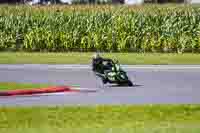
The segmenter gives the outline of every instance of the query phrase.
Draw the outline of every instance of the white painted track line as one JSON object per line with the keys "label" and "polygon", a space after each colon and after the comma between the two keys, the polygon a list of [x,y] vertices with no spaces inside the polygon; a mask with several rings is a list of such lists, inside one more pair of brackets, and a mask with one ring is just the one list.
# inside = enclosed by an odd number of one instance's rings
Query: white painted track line
{"label": "white painted track line", "polygon": [[[89,65],[56,65],[40,64],[20,64],[14,65],[0,64],[0,69],[40,69],[44,70],[53,69],[91,69],[91,66]],[[179,69],[183,69],[181,70],[188,69],[200,69],[200,65],[121,65],[122,68],[127,69],[151,69],[162,70]]]}

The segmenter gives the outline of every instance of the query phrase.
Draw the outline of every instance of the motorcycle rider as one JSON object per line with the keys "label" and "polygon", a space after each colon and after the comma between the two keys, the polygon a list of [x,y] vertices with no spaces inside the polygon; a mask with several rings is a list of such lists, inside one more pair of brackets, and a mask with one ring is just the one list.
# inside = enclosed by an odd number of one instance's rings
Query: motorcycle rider
{"label": "motorcycle rider", "polygon": [[[113,70],[111,70],[112,68],[112,59],[106,58],[102,58],[99,53],[95,53],[93,56],[92,61],[92,71],[99,75],[101,78],[102,76],[102,80],[104,84],[107,83],[107,76],[106,78],[105,73],[109,73],[108,72]],[[104,65],[103,62],[106,61],[107,63],[107,65]]]}
{"label": "motorcycle rider", "polygon": [[[112,64],[112,59],[106,58],[102,58],[99,53],[95,53],[93,56],[92,61],[92,69],[94,72],[98,72],[102,74],[104,74],[104,71],[107,70],[111,70]],[[104,65],[103,62],[106,61],[107,63],[107,65]]]}
{"label": "motorcycle rider", "polygon": [[[115,73],[117,71],[115,66],[115,61],[112,61],[112,59],[106,58],[101,57],[99,53],[95,53],[92,58],[92,71],[97,75],[100,77],[101,77],[101,79],[104,85],[105,84],[111,81],[110,80],[110,79],[107,78],[110,76],[106,75],[109,73],[112,74],[112,72]],[[125,75],[125,78],[123,75],[123,79],[122,81],[129,84],[127,85],[129,86],[133,86],[132,82],[127,78],[126,78],[127,76]],[[107,62],[105,66],[104,62]],[[119,83],[116,84],[120,84],[118,81],[120,80],[116,81]],[[117,64],[119,62],[117,61],[116,61]]]}

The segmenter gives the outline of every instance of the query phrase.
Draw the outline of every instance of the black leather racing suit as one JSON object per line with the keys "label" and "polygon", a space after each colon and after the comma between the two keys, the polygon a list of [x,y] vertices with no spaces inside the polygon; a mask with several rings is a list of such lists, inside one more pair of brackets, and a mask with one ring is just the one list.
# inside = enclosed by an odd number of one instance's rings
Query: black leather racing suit
{"label": "black leather racing suit", "polygon": [[109,62],[113,62],[112,61],[111,59],[99,57],[100,58],[93,59],[92,62],[92,69],[95,73],[96,72],[103,74],[104,72],[104,70],[108,70],[111,69],[110,66],[104,66],[103,62],[105,61]]}

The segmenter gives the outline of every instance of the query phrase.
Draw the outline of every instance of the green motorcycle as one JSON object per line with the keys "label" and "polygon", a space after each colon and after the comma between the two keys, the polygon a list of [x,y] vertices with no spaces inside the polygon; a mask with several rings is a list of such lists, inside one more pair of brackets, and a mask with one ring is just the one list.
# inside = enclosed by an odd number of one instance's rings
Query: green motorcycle
{"label": "green motorcycle", "polygon": [[109,83],[112,84],[124,85],[133,86],[133,84],[127,75],[127,73],[122,69],[117,60],[112,62],[111,68],[110,70],[106,70],[105,69],[104,74],[97,74],[99,73],[95,74],[100,77],[102,80],[103,84]]}

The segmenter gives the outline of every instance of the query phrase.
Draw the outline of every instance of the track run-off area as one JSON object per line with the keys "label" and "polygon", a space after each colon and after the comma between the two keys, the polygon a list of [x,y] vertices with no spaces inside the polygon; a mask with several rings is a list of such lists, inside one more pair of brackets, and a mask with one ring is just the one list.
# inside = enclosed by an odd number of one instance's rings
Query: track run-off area
{"label": "track run-off area", "polygon": [[30,83],[47,83],[52,84],[56,86],[71,86],[82,91],[77,92],[56,93],[46,94],[38,94],[32,95],[0,97],[0,106],[40,106],[63,105],[111,105],[128,104],[126,105],[135,104],[196,104],[200,103],[200,65],[121,65],[124,70],[127,71],[128,75],[135,85],[132,87],[126,87],[111,85],[108,84],[103,86],[100,80],[92,73],[90,65],[54,65],[40,64],[8,65],[0,65],[0,82],[7,82]]}

